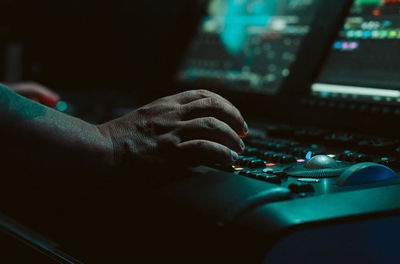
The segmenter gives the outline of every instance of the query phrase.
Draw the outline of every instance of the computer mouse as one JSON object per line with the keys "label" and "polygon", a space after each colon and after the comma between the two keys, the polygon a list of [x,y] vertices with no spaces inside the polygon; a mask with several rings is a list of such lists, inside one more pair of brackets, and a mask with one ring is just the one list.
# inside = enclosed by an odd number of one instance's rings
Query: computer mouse
{"label": "computer mouse", "polygon": [[336,168],[337,166],[337,165],[336,161],[332,158],[326,155],[317,155],[313,157],[303,166],[308,169],[317,169]]}
{"label": "computer mouse", "polygon": [[386,166],[380,164],[369,162],[362,162],[364,163],[359,163],[351,166],[345,170],[343,172],[338,179],[338,185],[343,186],[348,186],[368,184],[394,180],[398,179],[399,177],[394,171]]}

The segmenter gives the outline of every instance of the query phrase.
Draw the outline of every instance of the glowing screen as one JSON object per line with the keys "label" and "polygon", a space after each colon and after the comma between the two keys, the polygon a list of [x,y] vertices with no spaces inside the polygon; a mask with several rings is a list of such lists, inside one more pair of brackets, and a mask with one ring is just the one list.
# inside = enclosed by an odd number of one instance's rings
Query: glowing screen
{"label": "glowing screen", "polygon": [[309,31],[317,9],[316,0],[210,0],[208,7],[208,16],[203,19],[198,32],[190,47],[178,77],[181,81],[215,87],[221,85],[230,89],[235,89],[265,93],[276,93],[285,77],[290,74],[290,68],[296,57],[302,40]]}
{"label": "glowing screen", "polygon": [[317,81],[312,88],[314,93],[326,96],[335,95],[335,96],[342,95],[347,97],[351,97],[358,100],[372,98],[376,101],[380,101],[400,103],[400,54],[399,50],[400,44],[400,0],[355,0],[348,17],[334,44],[323,69]]}

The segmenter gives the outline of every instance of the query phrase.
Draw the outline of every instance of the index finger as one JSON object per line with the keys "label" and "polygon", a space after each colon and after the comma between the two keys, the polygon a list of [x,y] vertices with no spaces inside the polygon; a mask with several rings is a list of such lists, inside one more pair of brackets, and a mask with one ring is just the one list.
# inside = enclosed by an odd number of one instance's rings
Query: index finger
{"label": "index finger", "polygon": [[226,103],[222,100],[214,97],[202,99],[190,103],[183,106],[183,116],[184,120],[188,120],[193,119],[204,117],[213,117],[218,119],[229,125],[239,136],[244,137],[248,134],[248,128],[246,123],[243,117],[238,109],[232,105]]}

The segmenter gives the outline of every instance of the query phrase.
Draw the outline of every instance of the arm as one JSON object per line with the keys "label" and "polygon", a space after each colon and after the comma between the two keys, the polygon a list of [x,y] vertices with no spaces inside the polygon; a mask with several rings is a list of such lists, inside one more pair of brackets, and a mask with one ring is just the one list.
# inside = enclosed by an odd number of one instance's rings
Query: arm
{"label": "arm", "polygon": [[223,98],[213,93],[206,91],[190,91],[168,97],[162,98],[135,111],[119,119],[97,126],[58,112],[13,93],[4,87],[0,87],[0,128],[3,134],[1,152],[7,154],[9,164],[25,164],[29,168],[51,171],[61,168],[64,172],[89,171],[105,171],[114,169],[127,164],[132,166],[174,164],[178,164],[188,166],[212,163],[231,163],[237,159],[237,153],[244,151],[244,145],[240,137],[244,137],[248,130],[243,118],[238,110],[230,103]]}
{"label": "arm", "polygon": [[27,169],[31,168],[39,171],[54,172],[57,170],[69,171],[86,170],[98,170],[110,168],[112,162],[111,145],[108,139],[102,135],[97,127],[81,120],[64,114],[32,101],[13,92],[0,85],[0,130],[2,135],[0,142],[1,154],[11,166],[20,166],[23,164]]}

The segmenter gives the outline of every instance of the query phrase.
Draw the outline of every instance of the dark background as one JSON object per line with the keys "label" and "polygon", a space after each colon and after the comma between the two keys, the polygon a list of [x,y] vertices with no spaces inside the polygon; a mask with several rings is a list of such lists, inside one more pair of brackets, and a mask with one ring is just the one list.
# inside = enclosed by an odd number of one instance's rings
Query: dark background
{"label": "dark background", "polygon": [[[139,103],[148,101],[171,92],[171,80],[180,58],[184,53],[188,40],[195,31],[198,20],[202,13],[203,4],[198,1],[176,0],[172,1],[84,0],[58,1],[43,0],[4,0],[0,2],[1,81],[12,81],[19,80],[39,82],[61,93],[75,91],[94,94],[109,91],[128,93]],[[21,62],[14,75],[10,71],[10,48],[19,50],[20,59],[13,59]]]}
{"label": "dark background", "polygon": [[[87,120],[94,121],[110,119],[114,116],[104,116],[104,110],[99,110],[102,116],[98,117],[95,102],[105,107],[103,100],[113,101],[114,105],[125,104],[138,105],[172,92],[171,81],[180,58],[184,53],[187,42],[196,29],[197,22],[202,13],[197,1],[177,0],[170,1],[156,0],[149,1],[113,0],[70,0],[66,1],[42,0],[0,0],[0,82],[21,81],[36,81],[60,93],[62,97],[77,108],[81,104],[92,109],[85,109]],[[48,193],[40,187],[36,188],[34,184],[27,184],[26,190],[17,183],[12,187],[5,183],[0,190],[0,199],[10,201],[7,205],[3,204],[1,211],[50,238],[60,242],[67,251],[79,257],[86,254],[77,249],[86,243],[76,243],[76,237],[86,237],[85,230],[93,225],[83,214],[97,210],[92,205],[87,206],[86,200],[95,200],[80,197],[74,189],[72,201],[64,197],[57,199],[57,191]],[[4,260],[4,252],[8,252],[12,258],[16,253],[22,255],[32,263],[47,263],[41,260],[32,260],[32,254],[40,256],[30,250],[21,248],[8,237],[4,237],[0,229],[0,240],[5,246],[0,254],[0,258]],[[99,212],[104,210],[102,201],[96,200],[96,206],[102,207]],[[31,204],[25,197],[34,197]],[[112,192],[107,184],[106,192]],[[34,171],[23,173],[35,175]],[[67,199],[65,204],[59,200]],[[14,192],[5,189],[19,190]]]}

